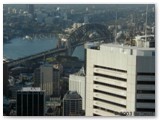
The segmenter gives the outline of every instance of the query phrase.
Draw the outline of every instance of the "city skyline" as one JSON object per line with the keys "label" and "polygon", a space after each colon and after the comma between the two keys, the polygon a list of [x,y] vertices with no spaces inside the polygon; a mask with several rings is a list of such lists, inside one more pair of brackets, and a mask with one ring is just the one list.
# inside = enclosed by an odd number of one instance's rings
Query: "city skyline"
{"label": "city skyline", "polygon": [[[65,115],[74,116],[144,116],[155,116],[155,110],[155,41],[156,26],[155,19],[155,4],[71,4],[53,4],[48,5],[32,4],[23,4],[16,5],[10,4],[4,4],[3,7],[3,62],[4,68],[3,70],[5,91],[3,98],[4,99],[3,108],[4,116],[15,116],[19,114],[16,108],[19,103],[16,96],[18,91],[22,90],[26,87],[38,87],[45,93],[44,107],[44,116],[61,116]],[[24,111],[28,111],[28,107],[23,107]],[[68,109],[69,109],[68,114],[63,112]],[[143,64],[144,62],[150,66],[148,67]],[[31,113],[23,113],[25,116]],[[146,104],[141,104],[143,100]],[[132,105],[129,104],[132,100]]]}

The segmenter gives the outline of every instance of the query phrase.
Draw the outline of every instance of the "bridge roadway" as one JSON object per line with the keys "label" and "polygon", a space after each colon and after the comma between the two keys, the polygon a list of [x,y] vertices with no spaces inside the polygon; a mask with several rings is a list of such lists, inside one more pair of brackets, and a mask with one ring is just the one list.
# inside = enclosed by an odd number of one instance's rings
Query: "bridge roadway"
{"label": "bridge roadway", "polygon": [[44,58],[44,56],[48,56],[53,54],[57,54],[64,53],[66,52],[67,48],[56,48],[52,49],[42,52],[32,55],[28,56],[15,60],[12,61],[8,63],[8,67],[12,67],[25,62],[31,60],[39,59],[40,58]]}
{"label": "bridge roadway", "polygon": [[[62,53],[66,53],[70,50],[68,49],[73,49],[71,53],[72,55],[72,53],[76,47],[82,45],[86,42],[88,41],[82,41],[83,42],[78,42],[74,44],[73,44],[70,46],[68,46],[69,48],[64,47],[66,48],[55,48],[42,52],[32,55],[28,56],[15,60],[12,61],[8,63],[8,67],[13,67],[17,65],[25,62],[30,60],[41,59],[39,58],[43,59],[44,57],[48,57],[54,54],[54,55],[58,54],[58,55]],[[99,41],[107,39],[103,37],[104,38],[97,38],[89,41],[90,42],[95,41]]]}

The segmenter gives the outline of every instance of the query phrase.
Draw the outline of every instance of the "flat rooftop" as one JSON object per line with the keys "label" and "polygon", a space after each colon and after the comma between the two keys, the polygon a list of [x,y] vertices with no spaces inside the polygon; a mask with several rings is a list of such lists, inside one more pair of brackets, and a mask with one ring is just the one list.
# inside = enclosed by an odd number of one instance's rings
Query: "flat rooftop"
{"label": "flat rooftop", "polygon": [[104,44],[100,45],[100,50],[106,52],[106,51],[111,52],[123,54],[129,55],[140,56],[155,56],[155,48],[142,47],[132,46],[125,45],[121,44],[110,43],[108,44]]}
{"label": "flat rooftop", "polygon": [[66,100],[70,100],[73,99],[71,100],[75,99],[73,100],[82,99],[80,95],[75,91],[68,91],[64,96],[64,98],[62,99]]}
{"label": "flat rooftop", "polygon": [[140,56],[155,56],[155,48],[142,47],[132,46],[126,45],[115,43],[102,43],[99,47],[98,49],[91,48],[87,48],[90,49],[97,50],[103,52],[104,54],[108,52],[117,53],[129,55]]}
{"label": "flat rooftop", "polygon": [[113,47],[118,48],[129,49],[140,50],[149,51],[147,50],[153,51],[156,49],[154,48],[140,47],[135,46],[131,46],[120,44],[111,43],[105,44],[106,43],[99,45],[101,46]]}
{"label": "flat rooftop", "polygon": [[39,88],[41,87],[24,87],[19,91],[43,91]]}

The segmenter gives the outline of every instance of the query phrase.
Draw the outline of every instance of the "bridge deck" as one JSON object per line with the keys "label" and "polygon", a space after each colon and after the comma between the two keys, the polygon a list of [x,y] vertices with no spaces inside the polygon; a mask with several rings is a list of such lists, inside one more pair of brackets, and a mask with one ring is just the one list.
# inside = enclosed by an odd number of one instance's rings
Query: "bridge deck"
{"label": "bridge deck", "polygon": [[11,67],[22,63],[26,61],[31,60],[37,59],[48,55],[53,54],[62,53],[66,51],[66,48],[53,48],[55,49],[51,49],[43,52],[28,56],[15,60],[12,61],[8,63],[8,67]]}

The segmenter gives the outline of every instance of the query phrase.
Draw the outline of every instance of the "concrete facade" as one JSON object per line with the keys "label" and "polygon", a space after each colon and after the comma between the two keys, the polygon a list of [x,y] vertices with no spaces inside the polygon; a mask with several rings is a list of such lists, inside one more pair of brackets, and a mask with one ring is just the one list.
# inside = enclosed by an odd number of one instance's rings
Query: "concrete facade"
{"label": "concrete facade", "polygon": [[43,90],[45,90],[46,96],[47,97],[52,96],[50,95],[57,96],[59,95],[60,88],[59,87],[60,74],[59,70],[53,68],[53,65],[49,64],[45,64],[47,65],[42,65],[40,68],[40,88]]}
{"label": "concrete facade", "polygon": [[86,90],[85,86],[86,88],[85,81],[85,76],[75,75],[77,74],[73,74],[69,76],[69,91],[77,91],[77,93],[81,95],[82,99],[82,109],[85,110],[85,101],[86,103],[85,99],[86,95],[85,97],[86,93],[85,95],[85,88]]}
{"label": "concrete facade", "polygon": [[128,113],[134,117],[135,113],[151,112],[154,114],[155,108],[155,48],[141,48],[125,46],[112,44],[102,44],[99,49],[87,49],[87,62],[86,67],[87,65],[86,74],[86,116],[111,116],[122,115],[121,112]]}

